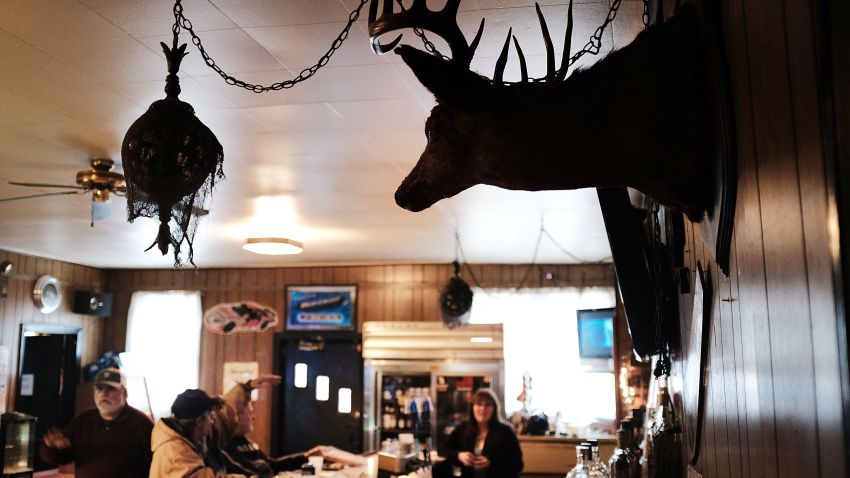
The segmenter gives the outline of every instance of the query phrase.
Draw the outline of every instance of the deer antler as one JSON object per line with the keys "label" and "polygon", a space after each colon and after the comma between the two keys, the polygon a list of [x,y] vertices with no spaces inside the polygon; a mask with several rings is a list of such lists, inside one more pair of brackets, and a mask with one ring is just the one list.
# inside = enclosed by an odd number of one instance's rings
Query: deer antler
{"label": "deer antler", "polygon": [[[560,66],[556,71],[555,66],[554,49],[547,25],[538,3],[535,3],[536,12],[539,20],[546,49],[547,67],[547,73],[542,81],[549,82],[555,82],[562,81],[566,76],[569,65],[572,31],[573,31],[572,0],[569,1],[568,18],[563,52]],[[494,83],[501,84],[508,53],[511,31],[509,30],[505,43],[496,64],[494,75]],[[516,48],[520,64],[522,78],[521,82],[528,83],[527,69],[525,57],[515,36],[512,37]]]}
{"label": "deer antler", "polygon": [[472,43],[468,44],[458,25],[456,18],[460,0],[448,0],[444,8],[439,11],[429,10],[426,5],[426,0],[414,0],[412,6],[408,9],[394,14],[393,0],[384,0],[381,16],[377,17],[378,4],[382,0],[371,0],[369,15],[369,32],[373,50],[379,54],[384,54],[393,49],[403,36],[400,35],[388,44],[380,44],[379,36],[388,32],[406,28],[419,28],[433,32],[445,40],[448,44],[452,53],[452,59],[466,67],[470,65],[474,52],[478,45],[483,31],[484,19],[482,19],[477,33]]}

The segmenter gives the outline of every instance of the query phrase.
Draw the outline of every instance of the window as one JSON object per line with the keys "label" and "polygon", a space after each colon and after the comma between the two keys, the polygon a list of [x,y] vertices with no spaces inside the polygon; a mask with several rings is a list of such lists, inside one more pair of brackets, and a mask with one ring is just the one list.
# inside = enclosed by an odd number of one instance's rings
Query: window
{"label": "window", "polygon": [[122,354],[122,363],[128,376],[128,403],[141,410],[148,410],[145,387],[150,400],[150,409],[155,419],[170,415],[170,407],[177,395],[187,389],[198,388],[199,374],[199,358],[202,317],[201,297],[199,292],[185,291],[166,291],[162,292],[136,292],[132,295],[128,317],[126,344],[127,354]]}
{"label": "window", "polygon": [[523,408],[517,398],[522,391],[523,375],[527,373],[532,378],[531,404],[532,412],[543,412],[550,418],[558,416],[560,425],[582,427],[596,420],[615,420],[615,385],[613,372],[588,372],[582,366],[579,354],[576,311],[580,309],[595,309],[615,306],[614,288],[547,288],[516,291],[476,290],[470,318],[471,323],[502,323],[504,334],[505,390],[505,411],[508,415]]}

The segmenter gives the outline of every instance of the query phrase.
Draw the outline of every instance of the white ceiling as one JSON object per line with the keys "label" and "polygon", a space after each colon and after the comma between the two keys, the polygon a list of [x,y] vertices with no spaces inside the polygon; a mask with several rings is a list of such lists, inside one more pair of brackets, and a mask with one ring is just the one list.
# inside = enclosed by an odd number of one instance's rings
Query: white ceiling
{"label": "white ceiling", "polygon": [[[417,214],[396,207],[392,194],[424,148],[423,124],[434,102],[396,55],[377,56],[369,49],[365,11],[337,55],[311,79],[288,90],[259,94],[229,86],[205,64],[191,42],[180,72],[183,100],[193,105],[199,118],[217,135],[224,148],[226,180],[219,184],[195,238],[195,261],[199,267],[221,267],[414,262],[449,262],[455,258],[454,234],[457,229],[466,261],[478,263],[531,263],[542,225],[551,237],[542,237],[535,262],[556,263],[608,260],[610,253],[594,190],[523,193],[479,185]],[[120,145],[127,128],[154,101],[162,98],[166,65],[158,42],[171,43],[172,2],[163,0],[3,0],[0,26],[0,198],[57,191],[9,185],[8,181],[74,184],[75,172],[88,168],[89,157],[112,157],[120,167]],[[227,72],[245,82],[267,84],[289,79],[316,61],[341,29],[358,0],[184,0],[184,10],[212,57]],[[157,224],[144,218],[127,224],[124,198],[114,198],[112,217],[89,228],[89,196],[47,197],[0,203],[0,248],[104,268],[171,267],[174,258],[143,251],[155,238]],[[518,36],[534,76],[544,73],[543,44],[531,0],[464,0],[458,19],[470,39],[481,17],[487,17],[484,37],[471,67],[489,76],[509,26]],[[641,1],[623,1],[618,18],[603,38],[603,50],[624,45],[641,29]],[[240,249],[245,237],[281,235],[304,242],[305,252],[297,256],[258,256]],[[582,46],[608,13],[609,1],[576,3],[573,51]],[[566,17],[565,1],[541,2],[559,56]],[[506,79],[516,79],[517,65],[513,53]],[[405,42],[422,47],[412,32],[405,32]]]}

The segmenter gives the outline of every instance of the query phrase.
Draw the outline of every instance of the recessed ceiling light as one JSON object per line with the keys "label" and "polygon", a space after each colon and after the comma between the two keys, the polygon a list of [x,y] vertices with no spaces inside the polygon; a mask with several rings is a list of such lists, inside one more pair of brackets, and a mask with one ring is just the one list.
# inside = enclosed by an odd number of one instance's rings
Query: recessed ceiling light
{"label": "recessed ceiling light", "polygon": [[303,243],[286,238],[272,237],[265,238],[250,238],[246,239],[242,249],[251,252],[266,255],[278,255],[299,254],[303,252]]}

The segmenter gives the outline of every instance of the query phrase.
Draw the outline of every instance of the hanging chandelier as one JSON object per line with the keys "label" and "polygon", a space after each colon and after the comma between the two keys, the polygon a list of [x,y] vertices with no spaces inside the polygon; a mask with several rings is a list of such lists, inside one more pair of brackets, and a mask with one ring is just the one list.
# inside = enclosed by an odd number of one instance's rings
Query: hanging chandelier
{"label": "hanging chandelier", "polygon": [[460,276],[460,263],[456,260],[452,263],[453,269],[453,275],[442,289],[440,296],[440,308],[442,319],[445,326],[451,329],[460,326],[467,325],[469,322],[471,306],[472,306],[473,292],[469,286]]}
{"label": "hanging chandelier", "polygon": [[296,78],[266,86],[250,84],[235,78],[222,70],[205,50],[191,23],[184,15],[181,0],[176,0],[173,9],[174,17],[172,46],[160,43],[167,59],[168,72],[165,89],[166,97],[153,103],[129,128],[122,143],[122,161],[127,188],[128,221],[132,222],[139,217],[148,217],[159,221],[159,230],[156,238],[147,251],[156,245],[164,256],[173,247],[175,268],[181,265],[181,249],[184,243],[188,246],[187,259],[193,265],[194,237],[200,216],[207,213],[205,207],[217,181],[224,179],[223,166],[224,150],[214,133],[197,118],[193,106],[179,99],[180,89],[178,74],[181,62],[186,53],[186,44],[178,45],[180,30],[186,30],[199,50],[206,64],[217,72],[227,83],[258,93],[289,88],[313,76],[341,46],[367,0],[360,0],[359,6],[350,14],[347,24],[322,57],[312,66],[303,70]]}

